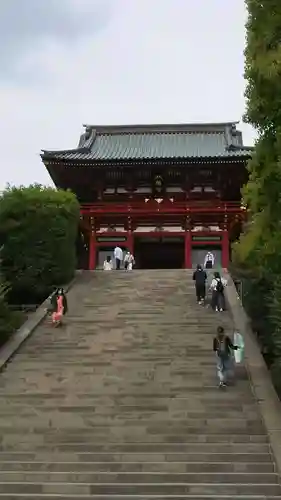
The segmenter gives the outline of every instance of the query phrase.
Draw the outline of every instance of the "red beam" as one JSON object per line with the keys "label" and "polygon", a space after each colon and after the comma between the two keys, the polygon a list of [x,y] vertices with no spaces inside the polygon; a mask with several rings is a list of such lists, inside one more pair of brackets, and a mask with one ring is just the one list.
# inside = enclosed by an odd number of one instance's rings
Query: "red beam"
{"label": "red beam", "polygon": [[85,207],[102,207],[111,205],[114,206],[116,205],[129,206],[154,205],[168,204],[175,205],[180,205],[184,206],[189,205],[215,205],[240,206],[241,204],[240,200],[232,201],[222,200],[217,198],[213,199],[199,199],[177,200],[172,201],[167,198],[159,198],[159,202],[155,199],[128,200],[122,200],[108,201],[110,200],[105,201],[86,203],[80,204]]}
{"label": "red beam", "polygon": [[81,207],[80,213],[83,215],[93,216],[106,215],[120,215],[124,214],[131,215],[139,215],[143,216],[166,215],[172,214],[179,215],[187,215],[190,213],[237,213],[237,214],[246,212],[240,207],[195,207],[148,207],[147,209],[141,208],[133,208],[123,207],[113,206],[115,207],[93,208],[85,208]]}

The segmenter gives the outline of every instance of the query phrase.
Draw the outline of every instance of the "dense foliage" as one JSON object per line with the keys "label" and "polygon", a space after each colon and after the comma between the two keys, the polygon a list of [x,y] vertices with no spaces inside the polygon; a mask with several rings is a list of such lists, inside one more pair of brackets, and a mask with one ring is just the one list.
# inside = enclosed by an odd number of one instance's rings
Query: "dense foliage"
{"label": "dense foliage", "polygon": [[280,0],[246,0],[248,11],[245,74],[247,81],[246,96],[247,102],[246,121],[254,126],[258,133],[255,152],[249,164],[249,181],[243,191],[244,200],[249,210],[249,223],[233,252],[236,271],[244,281],[244,303],[253,321],[253,325],[261,341],[262,347],[272,371],[276,386],[280,390],[281,376],[281,230],[281,73],[281,4]]}
{"label": "dense foliage", "polygon": [[0,287],[0,347],[7,341],[9,337],[16,329],[20,327],[24,319],[23,313],[16,311],[12,311],[9,307],[6,300],[7,286],[2,284]]}
{"label": "dense foliage", "polygon": [[4,280],[10,283],[11,289],[8,300],[18,303],[37,303],[44,299],[49,292],[54,286],[66,283],[73,277],[76,265],[76,250],[75,246],[79,217],[79,205],[75,197],[71,192],[47,188],[38,185],[34,185],[29,187],[9,188],[5,190],[0,198],[0,212],[1,270]]}

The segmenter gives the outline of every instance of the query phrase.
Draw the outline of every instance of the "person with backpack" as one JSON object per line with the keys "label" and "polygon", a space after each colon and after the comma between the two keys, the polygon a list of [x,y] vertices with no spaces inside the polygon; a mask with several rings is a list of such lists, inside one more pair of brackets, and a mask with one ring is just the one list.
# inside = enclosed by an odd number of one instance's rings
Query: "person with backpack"
{"label": "person with backpack", "polygon": [[238,350],[239,347],[233,344],[229,336],[225,335],[223,326],[219,326],[217,329],[217,334],[213,341],[213,349],[216,354],[217,360],[217,372],[219,380],[219,387],[225,387],[227,384],[227,377],[228,373],[232,370],[232,351]]}
{"label": "person with backpack", "polygon": [[135,260],[133,254],[132,255],[130,251],[127,251],[124,258],[124,269],[128,271],[131,271],[133,268],[133,264],[134,266]]}
{"label": "person with backpack", "polygon": [[221,277],[219,272],[215,272],[214,277],[212,281],[210,287],[211,292],[212,290],[212,294],[211,305],[213,310],[217,311],[221,311],[225,310],[225,304],[224,289],[227,284],[227,281],[223,278]]}
{"label": "person with backpack", "polygon": [[195,288],[197,300],[198,304],[204,304],[206,293],[206,285],[207,275],[205,271],[203,270],[202,266],[198,264],[196,270],[193,274],[193,281],[195,281]]}

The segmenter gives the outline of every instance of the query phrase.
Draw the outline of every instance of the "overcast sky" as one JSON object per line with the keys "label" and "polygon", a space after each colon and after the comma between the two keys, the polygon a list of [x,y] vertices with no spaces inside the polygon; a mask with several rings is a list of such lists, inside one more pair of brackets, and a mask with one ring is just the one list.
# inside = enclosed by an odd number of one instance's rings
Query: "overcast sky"
{"label": "overcast sky", "polygon": [[[243,0],[0,0],[0,143],[1,153],[0,190],[7,184],[27,184],[35,182],[46,184],[51,182],[39,156],[41,149],[60,149],[76,147],[84,123],[103,124],[172,123],[241,120],[244,110],[244,97],[243,62],[245,9]],[[249,127],[242,125],[245,144],[252,144],[254,134]]]}

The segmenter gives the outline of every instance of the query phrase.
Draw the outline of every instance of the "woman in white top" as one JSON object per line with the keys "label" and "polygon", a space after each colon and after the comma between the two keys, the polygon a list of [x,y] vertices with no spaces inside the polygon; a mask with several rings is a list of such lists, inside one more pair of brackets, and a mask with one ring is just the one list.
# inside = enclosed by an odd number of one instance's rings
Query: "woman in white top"
{"label": "woman in white top", "polygon": [[207,269],[212,269],[214,267],[215,259],[214,254],[212,252],[208,252],[205,257],[204,262],[204,268]]}
{"label": "woman in white top", "polygon": [[113,266],[112,261],[110,256],[107,256],[107,257],[103,264],[103,270],[108,271],[112,270],[113,268]]}
{"label": "woman in white top", "polygon": [[124,261],[124,266],[125,270],[131,271],[133,267],[134,263],[134,256],[128,251],[125,256]]}
{"label": "woman in white top", "polygon": [[225,310],[225,305],[224,288],[227,284],[226,280],[220,276],[219,272],[215,272],[214,277],[211,283],[210,288],[212,292],[211,307],[212,305],[213,310],[217,311],[221,311]]}

